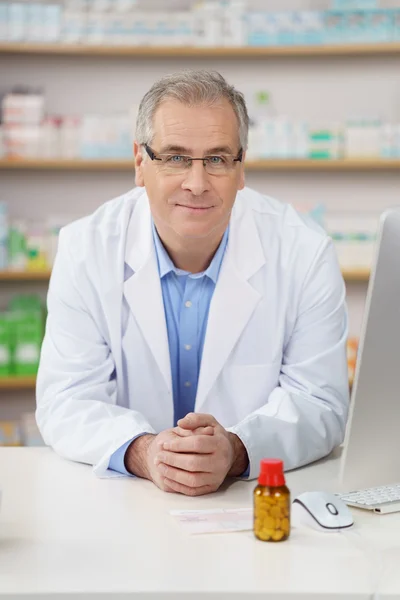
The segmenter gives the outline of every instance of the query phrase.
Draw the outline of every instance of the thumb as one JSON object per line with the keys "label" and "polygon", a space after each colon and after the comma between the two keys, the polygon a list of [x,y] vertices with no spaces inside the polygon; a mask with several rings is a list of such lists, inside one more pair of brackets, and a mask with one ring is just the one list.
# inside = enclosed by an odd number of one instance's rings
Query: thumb
{"label": "thumb", "polygon": [[204,414],[192,413],[188,413],[184,418],[179,420],[177,424],[180,428],[194,430],[200,427],[214,427],[219,424],[212,415]]}

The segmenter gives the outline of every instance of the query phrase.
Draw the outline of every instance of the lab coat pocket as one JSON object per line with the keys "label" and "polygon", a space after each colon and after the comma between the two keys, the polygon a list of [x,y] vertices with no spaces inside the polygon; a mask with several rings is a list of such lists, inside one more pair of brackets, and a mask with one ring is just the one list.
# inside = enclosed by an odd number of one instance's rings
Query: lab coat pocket
{"label": "lab coat pocket", "polygon": [[250,413],[260,408],[268,402],[268,398],[274,388],[278,387],[281,365],[280,361],[275,363],[244,365],[232,365],[226,369],[226,384],[228,388],[228,394],[235,407],[237,419],[241,420]]}

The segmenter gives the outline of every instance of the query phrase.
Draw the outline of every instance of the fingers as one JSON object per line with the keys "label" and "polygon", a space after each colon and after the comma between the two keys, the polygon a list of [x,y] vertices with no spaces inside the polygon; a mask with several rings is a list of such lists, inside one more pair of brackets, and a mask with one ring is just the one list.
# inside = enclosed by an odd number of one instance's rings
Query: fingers
{"label": "fingers", "polygon": [[215,451],[216,443],[214,436],[206,435],[191,435],[193,436],[181,437],[177,437],[163,443],[162,448],[163,450],[167,450],[171,452],[182,453],[209,454]]}
{"label": "fingers", "polygon": [[193,430],[199,427],[205,427],[210,426],[214,427],[219,424],[212,415],[194,413],[190,413],[178,421],[178,426],[184,429],[188,429]]}
{"label": "fingers", "polygon": [[197,496],[207,494],[214,490],[211,487],[207,485],[197,488],[192,488],[169,479],[165,477],[165,484],[168,485],[168,491],[172,490],[175,492],[183,494],[189,496]]}
{"label": "fingers", "polygon": [[158,453],[155,459],[155,464],[160,466],[160,463],[164,465],[174,467],[178,469],[194,473],[211,473],[213,470],[213,460],[212,455],[198,454],[190,454],[171,452],[164,452]]}
{"label": "fingers", "polygon": [[[183,485],[190,488],[199,488],[205,486],[209,483],[210,479],[210,473],[198,473],[190,472],[161,463],[157,467],[162,477],[175,482]],[[170,488],[170,483],[168,480],[168,485]]]}
{"label": "fingers", "polygon": [[196,435],[213,435],[214,433],[214,428],[210,426],[204,427],[199,427],[195,429],[191,430],[192,429],[185,429],[178,426],[173,429],[173,432],[180,436],[181,437],[186,437]]}
{"label": "fingers", "polygon": [[175,491],[174,489],[169,486],[167,480],[164,479],[161,484],[158,484],[158,487],[167,493],[174,493]]}

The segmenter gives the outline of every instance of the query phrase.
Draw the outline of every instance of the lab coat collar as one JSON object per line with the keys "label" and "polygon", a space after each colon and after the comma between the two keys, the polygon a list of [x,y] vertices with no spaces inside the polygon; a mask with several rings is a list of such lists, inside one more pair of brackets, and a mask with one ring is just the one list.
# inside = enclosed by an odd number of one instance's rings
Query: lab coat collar
{"label": "lab coat collar", "polygon": [[[265,264],[266,259],[252,211],[246,209],[245,199],[240,197],[240,192],[232,211],[229,229],[229,238],[227,244],[226,253],[244,279],[248,279]],[[131,216],[128,228],[125,256],[125,262],[134,272],[138,272],[148,260],[156,259],[152,229],[152,218],[147,194],[143,192],[142,196],[138,199]]]}
{"label": "lab coat collar", "polygon": [[163,303],[162,292],[152,232],[152,219],[147,195],[144,193],[137,202],[133,210],[128,227],[125,257],[125,262],[132,270],[132,275],[124,282],[124,295],[162,374],[169,392],[172,393],[172,381],[169,350],[167,330]]}

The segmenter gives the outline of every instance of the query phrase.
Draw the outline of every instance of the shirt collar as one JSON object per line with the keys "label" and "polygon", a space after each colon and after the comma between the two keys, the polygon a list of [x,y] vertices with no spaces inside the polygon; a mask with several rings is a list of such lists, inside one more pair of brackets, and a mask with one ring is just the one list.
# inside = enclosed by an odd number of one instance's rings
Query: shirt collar
{"label": "shirt collar", "polygon": [[204,276],[207,276],[216,284],[227,244],[229,235],[229,224],[225,231],[220,244],[210,264],[206,270],[200,273],[194,274],[190,274],[189,272],[179,269],[175,266],[161,241],[153,221],[152,224],[153,237],[157,258],[159,273],[161,279],[169,273],[173,272],[177,275],[189,275],[194,278],[200,278]]}

